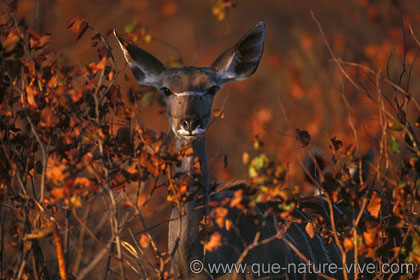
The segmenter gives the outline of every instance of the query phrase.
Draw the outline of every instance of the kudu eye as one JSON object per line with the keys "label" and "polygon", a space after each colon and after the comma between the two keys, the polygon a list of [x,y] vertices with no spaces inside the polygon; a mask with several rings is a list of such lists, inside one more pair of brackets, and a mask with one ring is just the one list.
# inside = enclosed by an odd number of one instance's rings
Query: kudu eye
{"label": "kudu eye", "polygon": [[167,97],[173,94],[167,87],[164,87],[159,90]]}
{"label": "kudu eye", "polygon": [[213,86],[209,88],[206,90],[206,94],[207,93],[211,95],[214,96],[220,88],[221,87],[215,86]]}

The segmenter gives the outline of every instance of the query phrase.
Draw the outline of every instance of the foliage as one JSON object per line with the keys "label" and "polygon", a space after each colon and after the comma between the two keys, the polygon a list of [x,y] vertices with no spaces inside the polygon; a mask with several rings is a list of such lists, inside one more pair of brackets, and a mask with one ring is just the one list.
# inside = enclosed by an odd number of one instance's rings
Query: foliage
{"label": "foliage", "polygon": [[[147,128],[137,118],[134,108],[127,106],[126,97],[140,101],[142,108],[150,107],[155,99],[160,101],[155,92],[140,87],[124,89],[122,70],[117,64],[116,53],[109,47],[110,33],[102,34],[90,25],[87,19],[73,17],[68,20],[67,27],[77,41],[88,41],[97,54],[96,60],[73,65],[66,59],[61,59],[50,45],[55,38],[50,34],[36,31],[10,7],[1,15],[0,116],[1,279],[14,279],[43,277],[49,279],[85,277],[97,272],[130,278],[151,277],[170,278],[169,269],[173,252],[167,252],[166,240],[157,238],[159,229],[167,222],[171,202],[181,206],[190,198],[187,188],[186,176],[182,174],[171,175],[171,171],[191,150],[175,152],[168,144],[167,135]],[[346,54],[346,36],[337,34],[329,41],[336,80],[343,79],[341,97],[346,106],[345,115],[338,121],[351,133],[327,138],[328,148],[321,161],[313,149],[320,124],[328,118],[319,113],[305,129],[295,129],[293,114],[279,104],[288,122],[290,140],[280,150],[290,153],[290,159],[278,161],[279,148],[272,149],[258,137],[264,137],[262,128],[274,119],[270,109],[262,108],[252,113],[251,130],[256,135],[252,151],[243,153],[242,160],[247,172],[247,187],[235,191],[233,197],[220,204],[211,205],[210,215],[218,226],[230,230],[233,222],[228,219],[228,211],[232,208],[257,215],[256,207],[262,203],[275,202],[266,214],[276,214],[285,226],[279,228],[277,239],[281,237],[285,227],[291,222],[304,223],[309,236],[320,235],[328,242],[337,241],[343,253],[356,252],[359,260],[407,262],[420,265],[420,231],[419,227],[420,171],[418,132],[420,114],[414,90],[410,89],[410,78],[417,78],[415,64],[420,45],[410,24],[403,22],[401,32],[392,25],[390,38],[379,45],[366,45],[357,63],[345,62],[335,56]],[[320,93],[328,86],[306,79],[305,70],[318,63],[315,51],[325,37],[318,40],[305,32],[299,37],[300,53],[307,65],[299,65],[302,61],[290,61],[269,52],[268,67],[283,78],[292,98],[297,101],[308,100],[328,113],[327,106],[321,106]],[[332,221],[334,228],[319,215],[313,215],[311,221],[298,221],[290,215],[300,204],[303,191],[317,193],[321,190],[329,203],[343,204],[351,211],[349,218],[337,217]],[[350,95],[356,100],[362,96],[371,101],[369,116],[376,115],[375,123],[370,129],[378,131],[372,145],[376,158],[372,161],[362,155],[364,141],[360,137],[365,123],[358,122],[354,107]],[[391,48],[391,39],[397,42],[400,56],[404,55],[403,68],[395,80],[385,70],[388,58],[381,50]],[[135,20],[124,27],[128,38],[136,44],[149,44],[154,38],[147,27]],[[219,20],[225,20],[237,3],[230,1],[213,1],[212,13]],[[377,7],[369,1],[361,1],[369,20],[376,21],[379,17]],[[210,229],[205,248],[210,251],[221,245],[221,237]],[[169,16],[178,10],[177,1],[164,1],[160,8],[163,16]],[[310,184],[295,178],[297,169],[305,170]],[[307,153],[314,169],[307,169],[302,159]],[[224,108],[214,110],[215,119],[224,119]],[[414,275],[404,275],[402,279],[413,279],[419,276],[418,270]],[[411,34],[411,41],[399,35],[403,31]],[[278,70],[283,63],[289,65],[284,69]],[[181,65],[175,59],[172,65]],[[318,58],[328,60],[325,55]]]}

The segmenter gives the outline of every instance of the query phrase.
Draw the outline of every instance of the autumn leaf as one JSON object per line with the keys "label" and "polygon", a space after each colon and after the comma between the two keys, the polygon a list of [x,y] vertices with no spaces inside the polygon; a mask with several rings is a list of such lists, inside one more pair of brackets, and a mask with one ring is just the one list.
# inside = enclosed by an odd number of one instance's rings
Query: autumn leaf
{"label": "autumn leaf", "polygon": [[194,149],[191,147],[190,147],[186,149],[184,154],[186,155],[184,156],[192,156],[194,153]]}
{"label": "autumn leaf", "polygon": [[247,165],[248,164],[250,160],[250,156],[248,152],[244,152],[246,153],[243,153],[242,157],[242,161],[244,165]]}
{"label": "autumn leaf", "polygon": [[78,208],[76,209],[82,208],[82,200],[80,196],[76,194],[73,194],[71,198],[70,197],[70,202],[74,208]]}
{"label": "autumn leaf", "polygon": [[46,34],[42,35],[42,36],[35,31],[31,29],[28,29],[28,33],[30,34],[29,43],[31,49],[39,49],[43,48],[46,44],[50,42],[52,38],[51,34]]}
{"label": "autumn leaf", "polygon": [[346,251],[350,251],[353,250],[354,246],[353,242],[350,238],[346,237],[344,239],[344,246],[346,250]]}
{"label": "autumn leaf", "polygon": [[89,67],[92,71],[93,74],[95,74],[101,70],[105,68],[107,61],[107,59],[104,55],[101,60],[97,65],[95,62],[91,62],[89,65]]}
{"label": "autumn leaf", "polygon": [[27,86],[26,89],[27,96],[27,100],[28,104],[32,106],[37,107],[37,102],[36,104],[35,96],[39,94],[38,93],[37,89],[31,86]]}
{"label": "autumn leaf", "polygon": [[363,235],[366,246],[371,247],[374,245],[376,238],[376,236],[374,232],[364,232]]}
{"label": "autumn leaf", "polygon": [[67,21],[67,29],[69,29],[75,36],[76,40],[79,40],[84,34],[89,27],[89,25],[85,19],[81,19],[77,16],[74,16]]}
{"label": "autumn leaf", "polygon": [[59,199],[63,197],[64,195],[64,193],[63,188],[59,187],[52,189],[50,192],[52,196],[56,199]]}
{"label": "autumn leaf", "polygon": [[300,141],[302,145],[302,149],[303,148],[309,145],[310,141],[311,141],[311,137],[309,133],[305,130],[301,130],[297,128],[296,129],[296,135],[295,133],[296,140]]}
{"label": "autumn leaf", "polygon": [[311,239],[314,238],[315,234],[314,230],[314,226],[312,222],[308,222],[305,228],[305,229],[307,233]]}
{"label": "autumn leaf", "polygon": [[71,97],[71,100],[75,103],[79,101],[83,96],[83,92],[81,91],[77,91],[73,89],[70,89],[67,94]]}
{"label": "autumn leaf", "polygon": [[215,250],[216,249],[221,246],[221,236],[219,232],[214,232],[210,237],[209,241],[205,243],[204,248],[206,250],[211,252]]}
{"label": "autumn leaf", "polygon": [[11,52],[17,47],[21,40],[21,38],[15,33],[17,32],[10,32],[7,37],[2,43],[2,46],[6,53],[10,53]]}
{"label": "autumn leaf", "polygon": [[141,247],[143,248],[147,248],[150,244],[150,239],[146,234],[142,234],[140,238],[140,241],[139,242]]}
{"label": "autumn leaf", "polygon": [[184,196],[182,195],[186,194],[187,190],[187,186],[186,185],[182,185],[181,187],[180,185],[179,194],[180,196]]}
{"label": "autumn leaf", "polygon": [[59,119],[53,114],[52,110],[48,107],[47,107],[43,109],[41,113],[41,118],[39,124],[40,126],[47,127],[52,127],[56,126],[59,122]]}
{"label": "autumn leaf", "polygon": [[47,164],[47,170],[46,174],[48,178],[57,183],[63,181],[65,177],[65,172],[66,168],[65,161],[64,159],[62,162],[58,160],[57,156],[54,154],[50,156],[49,156]]}
{"label": "autumn leaf", "polygon": [[220,228],[223,228],[225,224],[225,218],[228,213],[228,210],[226,208],[222,207],[217,207],[215,210],[215,218],[216,222]]}
{"label": "autumn leaf", "polygon": [[381,197],[376,193],[378,192],[373,192],[372,196],[369,203],[367,207],[368,212],[374,217],[377,218],[381,208]]}
{"label": "autumn leaf", "polygon": [[76,186],[80,186],[82,188],[89,188],[91,184],[90,180],[88,178],[84,177],[77,177],[74,181],[74,185]]}
{"label": "autumn leaf", "polygon": [[243,195],[243,191],[244,190],[240,189],[236,191],[235,190],[234,196],[231,200],[230,205],[230,207],[237,207],[239,209],[243,209],[244,207],[241,203]]}

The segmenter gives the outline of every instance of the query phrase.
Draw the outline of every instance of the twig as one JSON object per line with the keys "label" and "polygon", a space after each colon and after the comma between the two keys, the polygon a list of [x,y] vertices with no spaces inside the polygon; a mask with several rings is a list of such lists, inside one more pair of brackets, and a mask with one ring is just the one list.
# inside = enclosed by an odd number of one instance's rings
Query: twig
{"label": "twig", "polygon": [[[236,263],[236,267],[240,267],[239,266],[243,261],[247,255],[249,251],[258,246],[266,244],[277,238],[277,234],[275,234],[267,238],[260,241],[259,240],[261,233],[259,230],[255,235],[254,238],[253,242],[246,247],[242,252]],[[235,269],[234,277],[233,279],[237,280],[237,272]]]}
{"label": "twig", "polygon": [[[125,278],[125,273],[124,264],[122,259],[121,246],[121,242],[119,233],[118,214],[115,197],[111,186],[107,164],[104,154],[103,144],[102,142],[101,135],[98,134],[97,137],[98,142],[99,150],[103,163],[104,173],[107,183],[104,185],[109,197],[111,203],[110,214],[110,222],[113,234],[115,239],[117,252],[117,258],[120,265],[121,274],[124,280]],[[105,66],[101,71],[99,81],[94,93],[96,123],[99,130],[101,126],[100,119],[99,106],[98,93],[104,78]]]}
{"label": "twig", "polygon": [[[305,256],[305,255],[300,252],[286,237],[283,237],[282,240],[284,240],[291,249],[295,252],[298,257],[302,259],[305,263],[309,263],[309,261]],[[320,272],[316,274],[326,279],[331,280],[335,280],[335,278],[333,278]],[[314,271],[316,271],[315,263],[311,262],[312,268],[313,266]],[[343,270],[345,270],[344,268]],[[346,275],[345,273],[344,275]]]}
{"label": "twig", "polygon": [[[82,226],[79,237],[78,250],[76,256],[76,258],[73,269],[73,275],[77,275],[79,271],[81,262],[83,256],[84,246],[84,239],[86,231],[86,228]],[[87,220],[85,219],[87,218],[91,208],[91,204],[88,204],[83,215],[83,220]]]}
{"label": "twig", "polygon": [[53,234],[53,237],[56,248],[57,255],[59,266],[59,270],[60,276],[62,280],[66,280],[67,279],[66,268],[64,257],[63,250],[61,242],[61,238],[59,234],[57,228],[56,228]]}

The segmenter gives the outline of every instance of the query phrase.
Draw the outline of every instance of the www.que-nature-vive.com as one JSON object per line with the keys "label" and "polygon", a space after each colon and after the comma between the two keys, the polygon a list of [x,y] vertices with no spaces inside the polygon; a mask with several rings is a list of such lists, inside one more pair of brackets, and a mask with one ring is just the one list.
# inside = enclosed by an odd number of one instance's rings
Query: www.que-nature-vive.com
{"label": "www.que-nature-vive.com", "polygon": [[223,273],[224,274],[247,274],[251,273],[257,276],[279,274],[330,274],[342,273],[344,269],[349,274],[357,271],[362,274],[374,274],[380,272],[387,274],[389,273],[396,274],[403,274],[414,273],[416,270],[416,266],[412,263],[391,263],[393,264],[384,263],[380,264],[376,263],[352,263],[339,266],[335,263],[314,263],[310,262],[304,263],[290,263],[286,266],[282,266],[278,263],[251,263],[253,264],[242,263],[238,264],[234,263],[221,263],[205,264],[200,260],[193,260],[190,264],[190,269],[192,273],[200,273],[206,270],[213,274]]}

